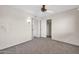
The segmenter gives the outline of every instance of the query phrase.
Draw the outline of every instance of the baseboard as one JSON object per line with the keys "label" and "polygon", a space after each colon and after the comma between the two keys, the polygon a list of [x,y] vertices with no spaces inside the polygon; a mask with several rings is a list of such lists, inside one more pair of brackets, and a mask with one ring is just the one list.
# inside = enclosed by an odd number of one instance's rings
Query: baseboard
{"label": "baseboard", "polygon": [[51,39],[62,43],[68,44],[74,46],[79,47],[79,45],[68,43],[70,42],[63,41],[61,40]]}

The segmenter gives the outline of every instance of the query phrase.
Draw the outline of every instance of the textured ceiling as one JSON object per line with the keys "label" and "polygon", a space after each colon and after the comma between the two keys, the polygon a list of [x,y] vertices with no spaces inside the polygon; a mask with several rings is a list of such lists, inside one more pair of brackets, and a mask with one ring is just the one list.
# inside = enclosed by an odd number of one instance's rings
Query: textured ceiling
{"label": "textured ceiling", "polygon": [[[42,16],[41,13],[41,9],[42,5],[10,5],[10,7],[17,8],[18,10],[22,10],[23,12],[31,14],[35,16]],[[54,14],[66,11],[76,8],[78,8],[79,6],[79,5],[46,5],[46,9],[49,11],[52,11],[49,13],[48,11],[49,16],[51,14]]]}

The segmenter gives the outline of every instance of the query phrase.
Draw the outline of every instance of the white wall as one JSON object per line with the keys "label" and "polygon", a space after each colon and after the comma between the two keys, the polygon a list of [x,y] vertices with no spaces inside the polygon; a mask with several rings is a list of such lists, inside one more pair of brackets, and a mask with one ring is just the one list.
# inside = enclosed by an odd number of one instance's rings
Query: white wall
{"label": "white wall", "polygon": [[79,30],[77,30],[79,27],[79,20],[78,22],[79,18],[79,11],[75,10],[71,10],[73,11],[69,11],[57,14],[53,16],[52,21],[52,37],[54,37],[54,39],[59,41],[66,42],[71,44],[78,45],[79,47]]}
{"label": "white wall", "polygon": [[27,24],[26,17],[28,15],[23,14],[21,11],[11,8],[7,6],[0,6],[0,50],[8,47],[22,43],[32,39],[32,34],[31,27],[32,29],[31,24],[31,23],[29,24],[28,22]]}

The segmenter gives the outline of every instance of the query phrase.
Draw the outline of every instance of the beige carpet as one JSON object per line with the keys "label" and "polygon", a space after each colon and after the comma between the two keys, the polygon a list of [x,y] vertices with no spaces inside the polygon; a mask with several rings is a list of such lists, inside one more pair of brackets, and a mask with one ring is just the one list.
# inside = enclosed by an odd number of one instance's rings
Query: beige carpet
{"label": "beige carpet", "polygon": [[75,54],[79,53],[79,47],[77,46],[76,46],[69,44],[57,41],[49,39],[50,38],[35,38],[32,40],[21,44],[5,49],[0,51],[1,54]]}

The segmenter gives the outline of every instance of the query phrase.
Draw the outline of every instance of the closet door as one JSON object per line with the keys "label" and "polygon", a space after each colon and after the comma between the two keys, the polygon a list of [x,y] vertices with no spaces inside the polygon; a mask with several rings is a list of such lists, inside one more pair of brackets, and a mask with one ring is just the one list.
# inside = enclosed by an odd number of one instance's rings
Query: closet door
{"label": "closet door", "polygon": [[35,37],[39,37],[39,33],[38,35],[39,29],[38,31],[39,27],[38,20],[33,19],[32,22],[32,36]]}
{"label": "closet door", "polygon": [[46,23],[47,25],[46,20],[41,20],[41,37],[46,37],[47,32],[46,31]]}

